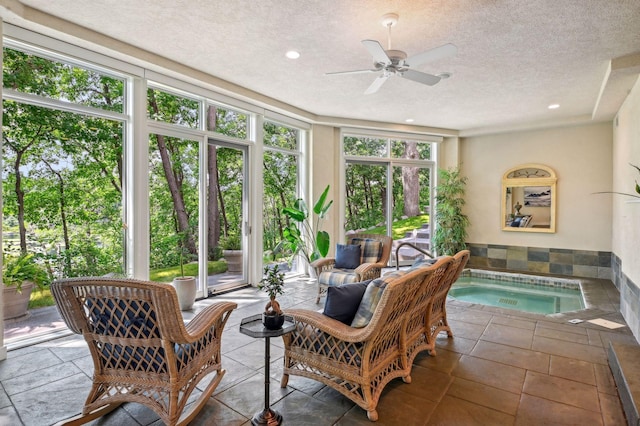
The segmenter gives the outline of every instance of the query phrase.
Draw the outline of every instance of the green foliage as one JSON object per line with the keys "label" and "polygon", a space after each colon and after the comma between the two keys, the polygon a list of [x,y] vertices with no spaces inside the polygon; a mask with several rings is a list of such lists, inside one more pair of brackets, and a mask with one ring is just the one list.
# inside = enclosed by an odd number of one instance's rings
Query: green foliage
{"label": "green foliage", "polygon": [[271,299],[275,299],[276,296],[284,293],[284,280],[285,274],[279,271],[279,265],[275,263],[272,267],[268,266],[265,266],[264,271],[264,277],[259,281],[258,288],[265,291]]}
{"label": "green foliage", "polygon": [[283,231],[284,239],[274,251],[282,251],[284,247],[294,254],[301,254],[308,263],[327,255],[330,243],[330,237],[328,233],[319,229],[321,219],[325,218],[327,213],[334,200],[326,201],[330,187],[328,184],[327,186],[313,207],[313,213],[317,217],[314,228],[310,225],[314,215],[310,215],[306,205],[303,199],[297,199],[294,203],[294,207],[287,207],[283,208],[282,213],[292,222]]}
{"label": "green foliage", "polygon": [[435,250],[438,255],[452,255],[466,248],[467,227],[469,223],[468,217],[462,213],[462,207],[465,203],[464,196],[467,178],[461,176],[458,168],[452,169],[439,169],[439,175],[440,183],[436,188],[436,229],[433,237],[433,241]]}
{"label": "green foliage", "polygon": [[220,238],[219,243],[220,248],[224,250],[241,250],[241,241],[239,236],[235,234],[231,234]]}
{"label": "green foliage", "polygon": [[42,288],[50,283],[50,279],[45,269],[37,263],[33,253],[26,253],[16,257],[7,257],[3,259],[2,279],[5,286],[9,286],[16,287],[17,291],[21,292],[22,286],[25,281],[33,282],[38,288]]}
{"label": "green foliage", "polygon": [[[3,177],[3,215],[4,225],[15,222],[15,245],[18,252],[35,251],[46,261],[51,274],[61,277],[103,274],[107,272],[121,272],[123,268],[122,225],[122,150],[123,124],[117,121],[4,100],[3,124],[4,128]],[[5,47],[3,74],[4,85],[17,91],[111,111],[124,112],[123,80],[74,65],[60,63]],[[5,243],[5,250],[11,249]]]}

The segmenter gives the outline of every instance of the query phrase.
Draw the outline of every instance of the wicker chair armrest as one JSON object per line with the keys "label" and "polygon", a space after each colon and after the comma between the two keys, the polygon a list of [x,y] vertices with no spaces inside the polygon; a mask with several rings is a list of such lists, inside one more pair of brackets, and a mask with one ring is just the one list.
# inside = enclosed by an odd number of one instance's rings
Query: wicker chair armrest
{"label": "wicker chair armrest", "polygon": [[327,257],[319,259],[318,259],[314,261],[311,263],[311,267],[315,269],[316,271],[320,271],[333,268],[335,264],[335,258]]}
{"label": "wicker chair armrest", "polygon": [[[334,319],[319,312],[301,309],[291,309],[283,312],[292,317],[297,329],[309,327],[313,328],[345,341],[352,342],[363,342],[369,338],[373,331],[370,327],[358,328],[354,328]],[[288,337],[288,335],[282,337]]]}
{"label": "wicker chair armrest", "polygon": [[361,280],[373,279],[374,278],[379,278],[381,274],[382,267],[380,263],[365,263],[358,266],[354,271],[358,275],[361,277]]}
{"label": "wicker chair armrest", "polygon": [[187,336],[183,336],[186,340],[181,342],[176,339],[176,343],[187,343],[195,341],[199,339],[213,327],[219,327],[221,332],[231,312],[237,308],[237,304],[232,302],[219,302],[206,307],[206,308],[201,311],[187,324],[186,328]]}

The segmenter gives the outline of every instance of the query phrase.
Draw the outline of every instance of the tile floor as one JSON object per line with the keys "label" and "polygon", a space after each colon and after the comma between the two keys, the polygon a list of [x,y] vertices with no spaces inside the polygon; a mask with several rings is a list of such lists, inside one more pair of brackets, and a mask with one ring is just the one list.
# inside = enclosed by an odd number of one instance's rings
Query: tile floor
{"label": "tile floor", "polygon": [[[575,325],[566,322],[572,318],[602,318],[624,324],[618,308],[619,294],[609,280],[589,279],[582,281],[590,308],[577,313],[543,316],[453,301],[448,302],[448,314],[455,338],[449,339],[443,335],[438,341],[437,356],[419,355],[413,367],[411,385],[396,379],[386,387],[378,405],[379,425],[626,425],[619,397],[607,360],[606,351],[610,341],[637,344],[627,327],[612,330],[586,322]],[[89,388],[93,364],[83,341],[76,336],[68,336],[9,351],[8,358],[0,363],[0,425],[50,425],[79,413]],[[209,402],[192,423],[196,425],[248,425],[253,414],[262,409],[264,387],[263,366],[264,342],[239,333],[239,324],[242,318],[261,312],[267,296],[253,288],[248,288],[196,302],[195,311],[218,300],[233,300],[239,304],[227,324],[222,340],[223,367],[228,371]],[[279,388],[283,352],[281,339],[271,339],[271,404],[282,414],[286,425],[371,425],[364,411],[336,392],[312,380],[292,376],[286,389]],[[158,417],[150,410],[135,404],[128,404],[92,424],[97,425],[160,425]],[[285,307],[299,307],[317,310],[314,285],[304,281],[287,282],[287,293],[279,299]],[[187,319],[195,313],[186,312]]]}

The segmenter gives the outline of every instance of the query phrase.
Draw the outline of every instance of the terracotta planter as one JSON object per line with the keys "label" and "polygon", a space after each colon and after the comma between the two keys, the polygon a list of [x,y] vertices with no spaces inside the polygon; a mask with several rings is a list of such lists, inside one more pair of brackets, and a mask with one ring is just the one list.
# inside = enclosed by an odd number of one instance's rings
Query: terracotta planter
{"label": "terracotta planter", "polygon": [[34,285],[32,282],[26,281],[22,283],[21,293],[17,292],[16,287],[4,287],[3,292],[3,319],[9,319],[17,318],[27,314],[29,301]]}
{"label": "terracotta planter", "polygon": [[197,283],[195,277],[178,277],[173,279],[172,285],[176,290],[180,307],[182,311],[191,309],[195,301],[196,294],[197,290]]}
{"label": "terracotta planter", "polygon": [[243,253],[242,250],[223,250],[223,256],[227,263],[227,272],[242,272]]}

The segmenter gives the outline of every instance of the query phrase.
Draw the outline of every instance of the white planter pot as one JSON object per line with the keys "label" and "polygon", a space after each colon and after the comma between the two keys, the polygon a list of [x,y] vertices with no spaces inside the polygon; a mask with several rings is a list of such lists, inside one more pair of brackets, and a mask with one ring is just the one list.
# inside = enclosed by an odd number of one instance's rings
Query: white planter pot
{"label": "white planter pot", "polygon": [[187,310],[191,309],[194,303],[197,290],[197,285],[195,277],[178,277],[173,280],[172,285],[176,290],[177,295],[181,311]]}
{"label": "white planter pot", "polygon": [[243,252],[240,250],[223,250],[223,256],[227,263],[227,272],[242,272]]}

